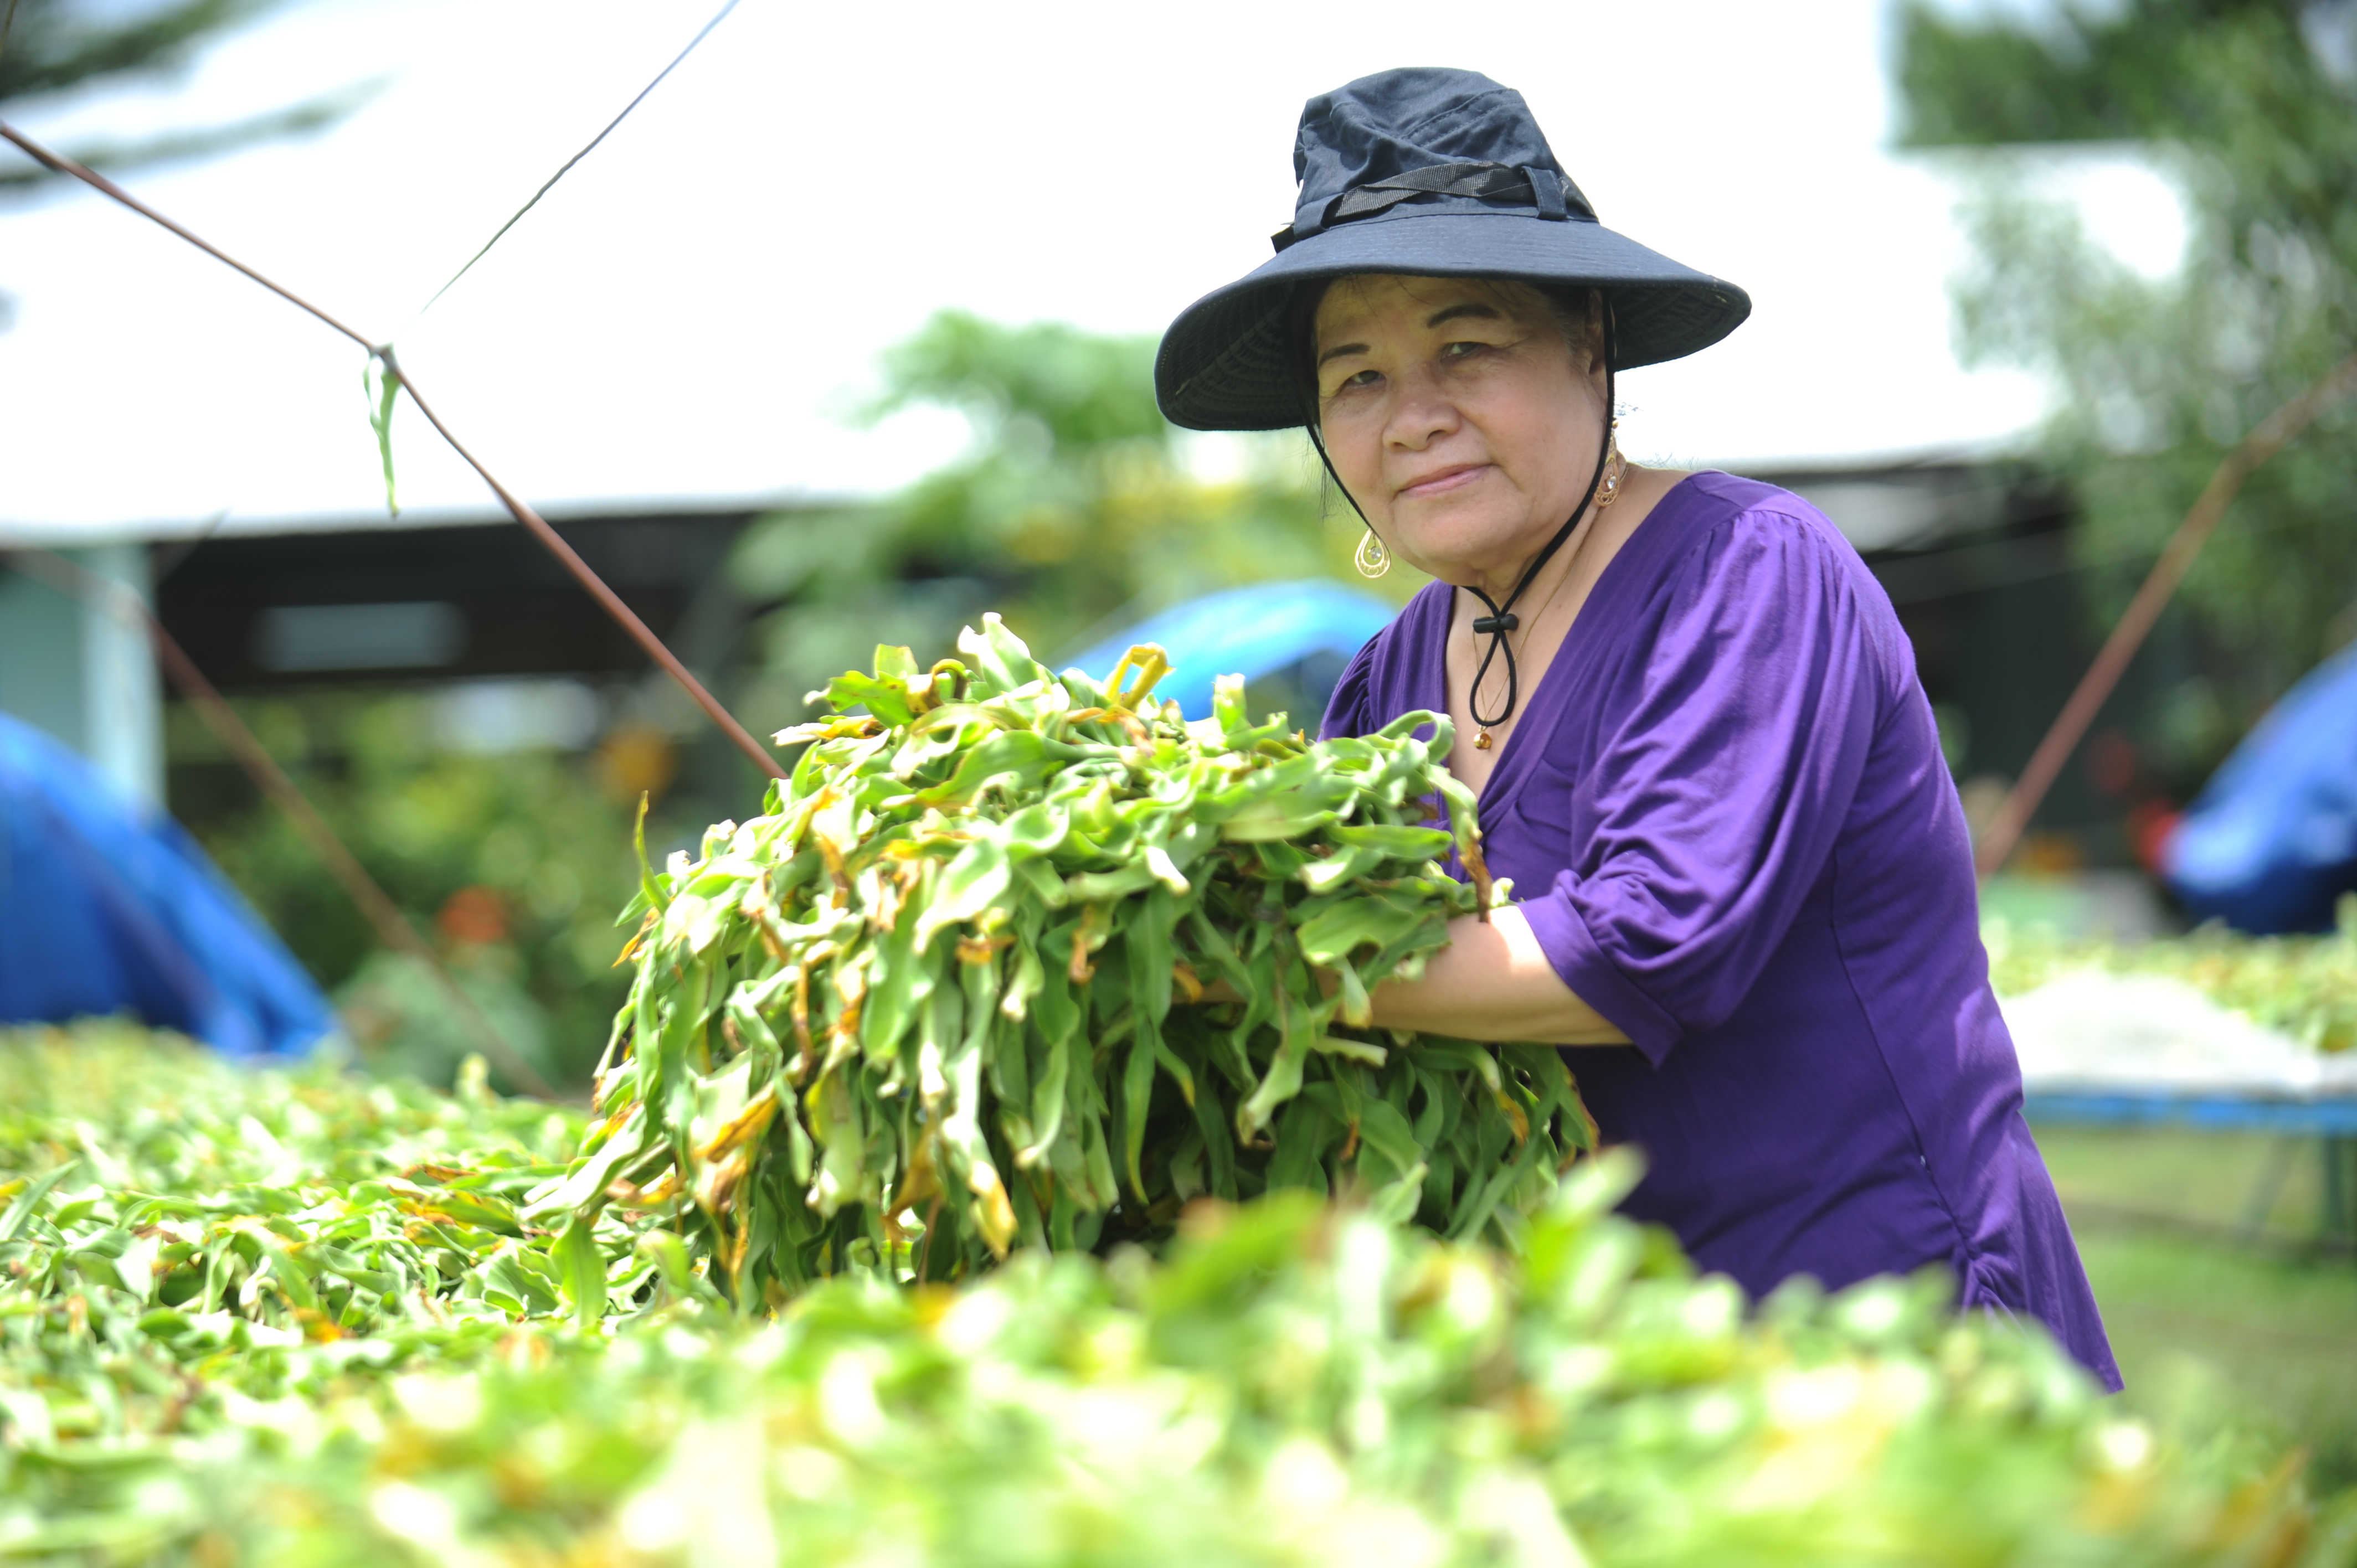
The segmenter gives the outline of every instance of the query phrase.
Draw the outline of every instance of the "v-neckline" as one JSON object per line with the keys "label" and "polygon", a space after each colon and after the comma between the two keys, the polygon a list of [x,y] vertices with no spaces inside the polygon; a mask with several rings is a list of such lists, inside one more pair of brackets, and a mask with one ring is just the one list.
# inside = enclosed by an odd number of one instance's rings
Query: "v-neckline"
{"label": "v-neckline", "polygon": [[[1691,483],[1707,470],[1687,473],[1663,493],[1600,573],[1529,697],[1523,717],[1507,736],[1495,764],[1476,798],[1477,813],[1485,818],[1504,808],[1530,769],[1516,764],[1533,749],[1521,742],[1526,731],[1550,729],[1565,702],[1566,682],[1555,678],[1578,645],[1592,643],[1601,635],[1597,627],[1623,620],[1633,610],[1625,595],[1606,596],[1609,585],[1639,568],[1630,563],[1658,553],[1654,542],[1677,531],[1656,526],[1672,520],[1667,514],[1684,510]],[[1440,657],[1424,673],[1427,712],[1448,714],[1448,639],[1454,624],[1456,586],[1439,584],[1448,588],[1440,604]],[[1539,725],[1543,706],[1547,723]]]}

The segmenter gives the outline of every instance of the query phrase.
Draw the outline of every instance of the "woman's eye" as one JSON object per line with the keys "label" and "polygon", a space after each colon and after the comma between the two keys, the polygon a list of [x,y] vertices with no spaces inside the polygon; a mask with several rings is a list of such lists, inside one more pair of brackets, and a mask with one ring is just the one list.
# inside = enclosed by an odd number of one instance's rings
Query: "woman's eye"
{"label": "woman's eye", "polygon": [[1451,342],[1442,348],[1441,356],[1445,359],[1463,358],[1484,348],[1486,344],[1472,341]]}

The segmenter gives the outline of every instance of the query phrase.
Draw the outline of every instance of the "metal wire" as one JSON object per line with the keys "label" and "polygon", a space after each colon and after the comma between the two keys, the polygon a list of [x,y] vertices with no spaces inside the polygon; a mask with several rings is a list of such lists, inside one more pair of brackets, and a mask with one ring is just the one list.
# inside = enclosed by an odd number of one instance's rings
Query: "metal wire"
{"label": "metal wire", "polygon": [[582,159],[597,147],[678,65],[682,63],[737,5],[739,0],[728,0],[689,42],[684,48],[634,97],[597,136],[574,155],[510,218],[473,256],[419,308],[422,316],[463,276]]}
{"label": "metal wire", "polygon": [[398,383],[422,414],[490,489],[519,523],[522,523],[609,615],[689,696],[754,765],[774,779],[787,775],[772,756],[734,718],[628,606],[535,510],[516,498],[455,436],[424,400],[411,377],[398,366],[391,344],[376,343],[313,304],[129,195],[112,181],[0,122],[0,136],[53,171],[77,178],[264,286],[365,349]]}

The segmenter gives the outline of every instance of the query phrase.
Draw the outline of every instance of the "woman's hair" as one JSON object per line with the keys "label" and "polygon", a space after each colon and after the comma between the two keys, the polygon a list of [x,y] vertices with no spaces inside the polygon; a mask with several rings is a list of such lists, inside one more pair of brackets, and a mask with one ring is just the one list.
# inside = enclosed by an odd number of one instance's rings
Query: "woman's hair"
{"label": "woman's hair", "polygon": [[[1364,274],[1350,274],[1340,277],[1311,280],[1297,287],[1287,304],[1286,324],[1286,366],[1305,423],[1314,430],[1318,423],[1315,318],[1324,297],[1335,285],[1358,282]],[[1537,298],[1557,328],[1577,361],[1590,350],[1593,338],[1600,329],[1602,306],[1598,291],[1580,285],[1532,284],[1516,279],[1487,280],[1511,290],[1526,290]]]}

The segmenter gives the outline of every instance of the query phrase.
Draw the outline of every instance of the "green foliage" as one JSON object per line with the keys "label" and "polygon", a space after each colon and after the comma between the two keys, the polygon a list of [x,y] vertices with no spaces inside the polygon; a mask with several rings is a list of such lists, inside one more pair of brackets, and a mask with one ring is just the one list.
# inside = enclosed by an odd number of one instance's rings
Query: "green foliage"
{"label": "green foliage", "polygon": [[757,602],[780,606],[759,633],[770,672],[749,704],[759,713],[799,713],[801,695],[876,642],[939,647],[993,606],[1036,647],[1062,650],[1113,628],[1101,624],[1245,582],[1344,573],[1355,531],[1321,519],[1313,461],[1298,438],[1212,438],[1229,443],[1234,475],[1216,481],[1197,478],[1185,435],[1163,421],[1153,401],[1153,339],[1104,338],[1056,323],[1011,328],[946,311],[884,357],[884,392],[865,412],[871,418],[921,405],[958,412],[974,433],[968,454],[886,500],[829,511],[773,514],[748,530],[732,569],[740,590]]}
{"label": "green foliage", "polygon": [[[1910,146],[1987,149],[2131,143],[2178,187],[2191,229],[2182,270],[2156,281],[2129,269],[2087,235],[2072,209],[2036,195],[2040,153],[1978,153],[1979,193],[1968,214],[1979,263],[1957,293],[1963,343],[1970,358],[2022,364],[2052,379],[2056,411],[2043,438],[2047,459],[2069,478],[2085,518],[2074,547],[2089,572],[2090,607],[2108,627],[2223,453],[2261,419],[2357,348],[2357,97],[2328,42],[2341,8],[2291,0],[2131,0],[2119,5],[2062,5],[2040,16],[1961,20],[1922,0],[1901,9],[1899,72]],[[2329,649],[2357,634],[2357,531],[2349,528],[2346,499],[2357,460],[2357,413],[2343,405],[2254,477],[2179,595],[2215,681],[2188,686],[2148,721],[2147,739],[2184,788],[2199,780],[2261,710]]]}
{"label": "green foliage", "polygon": [[[2269,184],[2298,198],[2312,218],[2331,217],[2330,162],[2277,162],[2283,142],[2298,143],[2330,154],[2334,141],[2347,142],[2346,115],[2331,102],[2347,81],[2320,57],[2302,24],[2331,25],[2330,6],[2308,0],[2136,0],[2130,5],[2055,4],[2031,17],[2017,12],[1961,21],[1951,9],[1912,0],[1900,12],[1900,86],[1906,104],[1905,143],[1917,147],[2190,138],[2188,130],[2222,108],[2226,114],[2199,133],[2200,141],[2223,145],[2271,121],[2255,153],[2270,163]],[[2194,55],[2203,48],[2239,56],[2232,62],[2204,70]]]}
{"label": "green foliage", "polygon": [[478,1067],[455,1098],[403,1079],[364,1084],[321,1064],[296,1073],[237,1073],[193,1048],[156,1043],[127,1026],[101,1025],[0,1034],[0,1169],[9,1198],[0,1228],[19,1303],[70,1304],[100,1327],[166,1343],[186,1360],[227,1348],[383,1334],[402,1326],[436,1330],[461,1320],[509,1321],[501,1283],[517,1271],[535,1274],[542,1261],[516,1217],[514,1197],[557,1172],[582,1129],[578,1113],[489,1094]]}
{"label": "green foliage", "polygon": [[376,950],[333,993],[343,1031],[372,1073],[409,1078],[437,1086],[448,1087],[464,1061],[485,1048],[480,1031],[486,1021],[514,1053],[550,1084],[578,1083],[586,1078],[584,1042],[595,1044],[596,1035],[553,1038],[550,1012],[524,985],[525,955],[511,944],[439,941],[441,965],[472,1005],[464,1010],[423,960],[412,954]]}
{"label": "green foliage", "polygon": [[2205,927],[2185,938],[2120,944],[2099,940],[2066,941],[2044,927],[1985,922],[1984,940],[1990,957],[1992,983],[2001,996],[2026,993],[2072,969],[2167,975],[2205,993],[2221,1004],[2324,1052],[2357,1049],[2357,894],[2340,901],[2338,932],[2321,936],[2249,937],[2218,926]]}
{"label": "green foliage", "polygon": [[267,0],[187,0],[130,11],[88,4],[86,0],[15,0],[14,5],[0,3],[0,16],[11,23],[0,45],[0,101],[59,92],[125,74],[159,71],[185,63],[189,51],[205,38],[246,21],[264,9]]}
{"label": "green foliage", "polygon": [[[250,721],[350,847],[419,929],[442,945],[459,979],[526,1055],[559,1082],[587,1079],[627,979],[612,969],[620,943],[609,920],[638,886],[629,843],[629,806],[604,790],[585,761],[548,750],[488,756],[453,753],[433,744],[427,705],[421,698],[335,695],[318,700],[244,703]],[[404,961],[379,953],[374,935],[306,842],[239,779],[222,807],[192,800],[186,817],[193,832],[316,977],[339,993],[356,1040],[387,1068],[447,1084],[460,1057],[478,1047],[464,1021],[449,1015],[436,985]],[[478,942],[438,929],[436,918],[456,894],[483,888],[497,903],[505,940]],[[204,757],[209,739],[175,732],[175,749],[185,762]]]}
{"label": "green foliage", "polygon": [[885,389],[866,413],[873,419],[922,404],[955,409],[971,420],[982,446],[996,450],[1084,456],[1131,444],[1167,447],[1171,433],[1156,404],[1151,372],[1152,340],[1093,335],[1060,322],[1006,328],[960,311],[943,311],[883,356]]}
{"label": "green foliage", "polygon": [[[0,0],[0,110],[15,100],[62,93],[178,69],[204,44],[271,9],[276,0],[168,0],[163,5],[126,7],[77,0]],[[78,145],[70,154],[87,166],[102,168],[211,156],[273,138],[315,133],[349,116],[372,89],[329,93],[232,123],[149,136],[130,144]],[[0,168],[0,194],[65,178],[28,161]]]}
{"label": "green foliage", "polygon": [[[541,1273],[515,1269],[514,1309],[446,1303],[336,1330],[285,1304],[362,1269],[333,1231],[381,1212],[370,1185],[490,1196],[481,1176],[544,1160],[573,1123],[549,1110],[317,1076],[243,1075],[196,1054],[102,1026],[0,1041],[0,1556],[41,1564],[726,1565],[794,1563],[1702,1565],[2347,1564],[2357,1518],[2302,1500],[2296,1466],[2203,1432],[2183,1444],[2122,1414],[2040,1335],[1947,1312],[1943,1280],[1877,1280],[1829,1299],[1793,1286],[1749,1314],[1727,1281],[1697,1278],[1672,1243],[1609,1212],[1635,1175],[1626,1155],[1581,1166],[1530,1220],[1520,1255],[1441,1240],[1298,1194],[1193,1209],[1166,1261],[1031,1253],[954,1290],[847,1277],[817,1286],[771,1323],[746,1323],[657,1245],[651,1305],[596,1336],[567,1326]],[[169,1227],[225,1238],[237,1283],[215,1314],[157,1307],[130,1285],[193,1273]],[[475,1227],[414,1214],[384,1237],[473,1235]],[[551,1240],[481,1228],[512,1256],[544,1255]],[[188,1209],[143,1232],[126,1216]]]}
{"label": "green foliage", "polygon": [[824,693],[843,715],[780,736],[807,745],[757,820],[714,828],[700,857],[648,873],[630,1000],[615,1026],[623,1058],[598,1082],[604,1121],[563,1184],[535,1196],[531,1217],[588,1227],[611,1197],[641,1208],[694,1199],[683,1231],[737,1302],[783,1301],[816,1278],[885,1262],[931,1280],[960,1277],[1019,1245],[1066,1251],[1166,1237],[1184,1202],[1289,1187],[1363,1191],[1376,1208],[1458,1236],[1513,1238],[1564,1163],[1594,1137],[1558,1052],[1374,1033],[1368,990],[1395,973],[1413,975],[1483,896],[1437,870],[1451,835],[1425,824],[1427,797],[1445,794],[1467,864],[1480,865],[1470,794],[1446,774],[1448,721],[1411,713],[1372,736],[1307,744],[1279,718],[1251,724],[1236,680],[1222,682],[1217,717],[1188,725],[1149,693],[1165,668],[1160,649],[1133,649],[1103,683],[1046,671],[994,616],[926,671],[905,648],[878,649],[875,675],[842,674]]}

